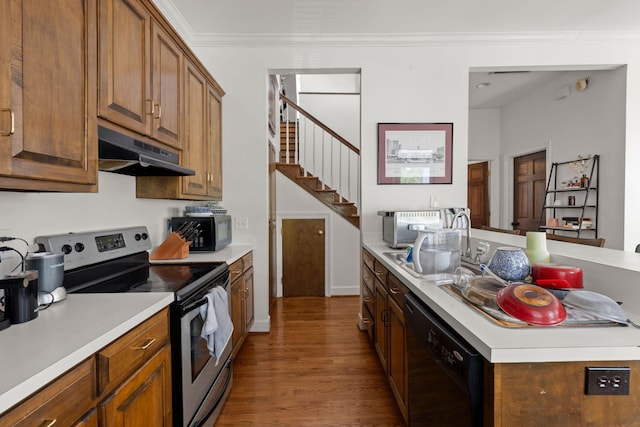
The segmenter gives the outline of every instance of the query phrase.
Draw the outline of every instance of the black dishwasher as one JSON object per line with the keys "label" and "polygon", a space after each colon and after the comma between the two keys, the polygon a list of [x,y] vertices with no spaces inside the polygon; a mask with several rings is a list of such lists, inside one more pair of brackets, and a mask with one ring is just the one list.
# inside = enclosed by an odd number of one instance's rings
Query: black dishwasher
{"label": "black dishwasher", "polygon": [[409,426],[467,427],[483,425],[483,357],[430,309],[413,294],[406,294],[403,308],[407,330],[408,376],[408,412]]}

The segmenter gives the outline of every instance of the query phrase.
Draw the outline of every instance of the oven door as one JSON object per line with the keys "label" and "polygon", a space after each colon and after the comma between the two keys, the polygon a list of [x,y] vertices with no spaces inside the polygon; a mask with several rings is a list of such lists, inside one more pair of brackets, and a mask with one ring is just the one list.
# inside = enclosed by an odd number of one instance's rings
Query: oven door
{"label": "oven door", "polygon": [[[202,300],[188,306],[180,319],[180,367],[181,373],[180,378],[175,377],[173,381],[181,381],[182,391],[181,395],[182,407],[182,426],[197,426],[217,410],[218,412],[231,387],[232,379],[232,368],[230,356],[232,351],[231,339],[223,351],[217,366],[215,357],[210,356],[205,340],[200,337],[204,321],[200,315],[200,307],[207,301],[203,297],[204,303]],[[174,367],[174,372],[178,371]]]}

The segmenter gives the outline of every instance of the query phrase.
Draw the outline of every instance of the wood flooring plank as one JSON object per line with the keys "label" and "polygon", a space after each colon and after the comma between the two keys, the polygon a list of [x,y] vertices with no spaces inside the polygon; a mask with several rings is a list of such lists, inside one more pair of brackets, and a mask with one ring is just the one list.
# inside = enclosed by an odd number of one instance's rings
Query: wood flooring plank
{"label": "wood flooring plank", "polygon": [[293,297],[279,298],[271,315],[271,331],[267,334],[250,334],[234,362],[234,385],[216,423],[215,427],[236,426],[356,427],[387,427],[405,426],[381,366],[365,332],[359,330],[356,324],[359,310],[359,296],[345,297]]}

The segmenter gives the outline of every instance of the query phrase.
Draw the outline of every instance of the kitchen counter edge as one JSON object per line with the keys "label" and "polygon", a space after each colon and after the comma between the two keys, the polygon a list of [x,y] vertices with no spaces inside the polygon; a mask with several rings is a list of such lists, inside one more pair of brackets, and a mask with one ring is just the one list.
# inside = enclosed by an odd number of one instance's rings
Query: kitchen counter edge
{"label": "kitchen counter edge", "polygon": [[475,348],[491,363],[525,363],[587,361],[611,361],[640,360],[640,330],[632,327],[533,327],[528,329],[503,327],[496,325],[463,302],[433,284],[412,276],[384,255],[384,252],[397,252],[382,242],[362,242],[362,246],[366,249],[417,296],[421,300]]}
{"label": "kitchen counter edge", "polygon": [[26,323],[12,325],[7,329],[0,332],[0,365],[13,368],[3,370],[3,380],[0,384],[0,414],[9,409],[80,363],[166,307],[174,301],[174,293],[99,294],[71,294],[64,300],[56,303],[38,313],[38,317]]}

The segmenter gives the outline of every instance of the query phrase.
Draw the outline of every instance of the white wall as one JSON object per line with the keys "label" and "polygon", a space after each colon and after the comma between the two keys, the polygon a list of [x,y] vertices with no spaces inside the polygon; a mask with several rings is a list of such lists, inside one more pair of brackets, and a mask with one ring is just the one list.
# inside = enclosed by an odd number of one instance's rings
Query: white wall
{"label": "white wall", "polygon": [[325,277],[327,296],[336,295],[359,295],[359,257],[354,257],[353,253],[359,253],[359,230],[339,215],[332,211],[311,195],[300,188],[288,178],[277,172],[277,210],[278,214],[277,229],[278,251],[278,276],[277,280],[279,295],[281,295],[282,283],[281,219],[286,218],[312,218],[325,219],[325,263],[327,267]]}
{"label": "white wall", "polygon": [[[622,249],[624,244],[624,205],[623,192],[625,176],[624,158],[625,139],[626,69],[622,67],[614,71],[567,72],[533,90],[501,109],[500,129],[503,160],[512,165],[512,158],[548,146],[547,177],[552,163],[577,159],[579,155],[600,154],[599,201],[598,231],[600,237],[604,237],[608,248]],[[576,80],[590,75],[590,86],[585,92],[576,92],[573,88]],[[571,86],[570,96],[560,100],[554,100],[554,91],[565,86]],[[575,175],[566,167],[560,171],[564,173],[564,179],[569,179]],[[512,213],[512,205],[509,198],[502,211]],[[512,183],[512,176],[503,176],[503,183]],[[509,215],[506,223],[512,221]],[[570,215],[565,210],[564,215]],[[587,232],[586,237],[592,236]]]}
{"label": "white wall", "polygon": [[[636,89],[640,80],[638,45],[618,40],[614,43],[575,41],[551,45],[544,43],[509,43],[482,45],[478,43],[403,47],[337,47],[333,46],[259,47],[217,47],[193,46],[196,52],[227,93],[223,101],[223,118],[224,162],[235,166],[225,168],[225,204],[235,212],[245,212],[250,218],[250,231],[255,237],[256,312],[257,322],[268,319],[268,237],[266,224],[268,219],[266,182],[267,170],[266,127],[266,76],[269,69],[334,68],[361,68],[362,107],[361,156],[362,234],[381,236],[381,221],[375,212],[386,209],[422,209],[429,206],[430,195],[438,197],[441,206],[466,206],[466,185],[468,118],[468,75],[470,67],[575,65],[586,64],[628,64],[627,116],[632,118],[640,113],[640,92]],[[453,162],[453,185],[377,185],[377,125],[382,122],[454,122]],[[631,142],[640,138],[640,123],[629,119],[626,124],[626,139]],[[640,171],[628,170],[625,179],[637,179]],[[637,236],[639,225],[631,224]],[[628,223],[626,230],[634,234]],[[356,260],[360,253],[351,254]]]}
{"label": "white wall", "polygon": [[356,94],[306,94],[304,93],[299,95],[298,104],[306,111],[326,125],[356,147],[360,147],[360,96]]}
{"label": "white wall", "polygon": [[469,111],[469,143],[468,150],[469,162],[480,161],[488,161],[490,173],[489,180],[490,226],[507,229],[511,228],[510,221],[505,224],[500,224],[501,210],[501,163],[500,109],[478,109]]}
{"label": "white wall", "polygon": [[[135,199],[135,177],[103,172],[99,172],[99,193],[54,193],[0,192],[0,229],[11,229],[13,237],[20,237],[31,243],[36,236],[72,232],[101,230],[126,226],[136,226],[143,225],[148,227],[153,246],[157,246],[167,237],[167,220],[173,216],[182,216],[183,207],[191,202],[139,199]],[[0,262],[0,274],[5,274],[15,266],[17,259]],[[25,253],[25,246],[20,242],[10,242],[11,246]]]}

